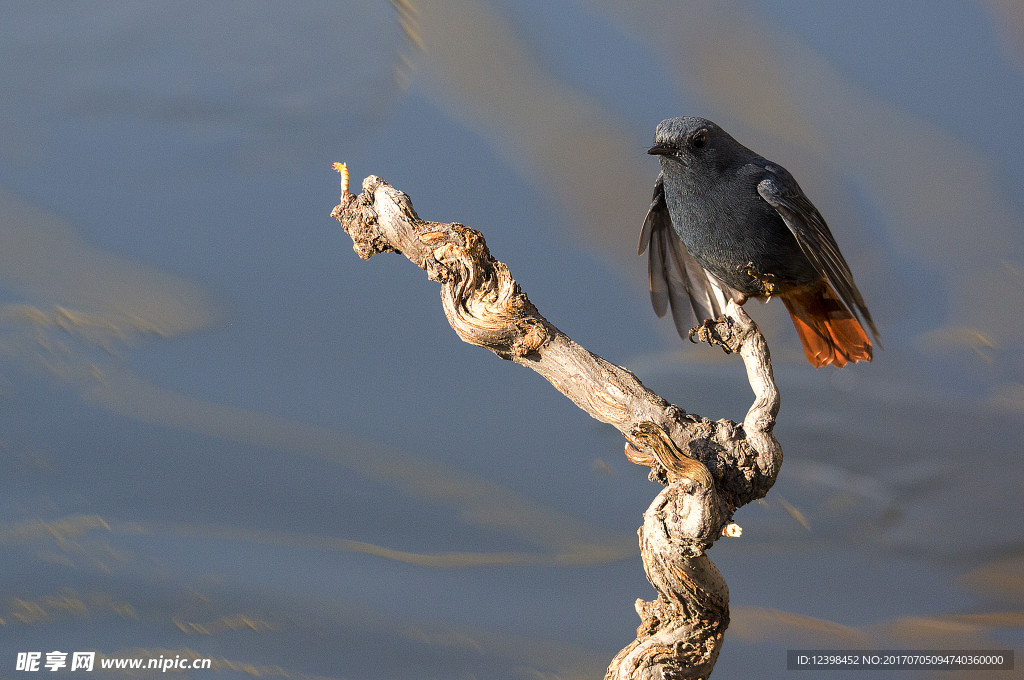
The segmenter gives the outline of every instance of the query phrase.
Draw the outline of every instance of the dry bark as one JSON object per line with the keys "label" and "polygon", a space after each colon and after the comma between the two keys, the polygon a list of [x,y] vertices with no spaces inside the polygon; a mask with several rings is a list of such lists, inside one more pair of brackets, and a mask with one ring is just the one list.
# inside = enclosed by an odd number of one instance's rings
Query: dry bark
{"label": "dry bark", "polygon": [[645,514],[639,534],[645,572],[659,594],[655,601],[635,603],[642,621],[635,641],[616,656],[605,678],[706,678],[712,672],[729,619],[727,584],[704,552],[724,533],[739,533],[731,518],[738,507],[764,496],[773,484],[782,462],[782,451],[772,432],[779,406],[767,345],[756,326],[742,308],[730,302],[725,319],[699,327],[696,337],[741,355],[756,399],[741,425],[728,420],[714,421],[688,413],[648,390],[630,371],[602,359],[569,339],[538,312],[502,263],[490,256],[482,234],[459,223],[445,224],[419,220],[409,197],[377,176],[365,178],[361,195],[349,194],[345,183],[341,203],[332,212],[352,239],[355,252],[364,260],[380,252],[400,252],[440,283],[442,303],[448,320],[461,339],[535,370],[592,417],[616,427],[627,438],[626,455],[634,463],[651,467],[651,478],[666,484]]}

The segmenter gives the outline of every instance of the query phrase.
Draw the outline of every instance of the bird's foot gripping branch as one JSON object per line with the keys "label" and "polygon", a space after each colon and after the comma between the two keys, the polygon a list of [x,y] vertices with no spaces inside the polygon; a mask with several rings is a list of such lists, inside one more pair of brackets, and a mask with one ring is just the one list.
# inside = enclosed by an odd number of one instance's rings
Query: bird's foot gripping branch
{"label": "bird's foot gripping branch", "polygon": [[707,339],[741,354],[756,398],[742,425],[726,420],[714,421],[685,412],[647,389],[630,371],[602,359],[569,339],[538,312],[501,262],[491,256],[481,233],[457,223],[445,224],[419,220],[409,197],[377,176],[365,178],[361,195],[350,194],[344,185],[341,202],[332,213],[352,239],[355,252],[364,259],[383,252],[402,253],[441,285],[442,307],[455,332],[466,342],[487,348],[500,357],[533,369],[591,416],[617,428],[627,439],[626,455],[632,462],[651,467],[651,477],[666,485],[645,514],[639,541],[647,577],[660,594],[653,602],[636,601],[641,620],[636,640],[617,655],[607,672],[607,678],[706,678],[712,672],[728,622],[728,591],[725,582],[705,552],[723,533],[736,534],[731,518],[738,507],[764,496],[776,480],[783,454],[772,432],[779,405],[767,346],[756,326],[738,305],[727,305],[727,325]]}

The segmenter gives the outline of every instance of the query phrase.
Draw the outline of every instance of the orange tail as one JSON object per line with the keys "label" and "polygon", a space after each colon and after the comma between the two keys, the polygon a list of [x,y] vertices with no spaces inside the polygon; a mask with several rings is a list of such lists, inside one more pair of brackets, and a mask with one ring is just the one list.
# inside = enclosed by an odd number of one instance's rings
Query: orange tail
{"label": "orange tail", "polygon": [[802,343],[808,361],[816,368],[831,364],[841,368],[849,362],[872,361],[872,345],[863,328],[844,305],[829,285],[824,285],[788,290],[781,296],[791,316]]}

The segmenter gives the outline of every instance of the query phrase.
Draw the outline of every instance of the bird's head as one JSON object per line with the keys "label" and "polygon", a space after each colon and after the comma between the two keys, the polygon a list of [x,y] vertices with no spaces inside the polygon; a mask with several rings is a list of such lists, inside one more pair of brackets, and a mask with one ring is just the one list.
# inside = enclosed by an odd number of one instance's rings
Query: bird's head
{"label": "bird's head", "polygon": [[681,166],[693,171],[699,171],[703,168],[722,164],[728,157],[728,153],[737,142],[712,121],[698,117],[678,117],[662,121],[657,127],[654,145],[648,150],[648,154],[660,156],[664,169]]}

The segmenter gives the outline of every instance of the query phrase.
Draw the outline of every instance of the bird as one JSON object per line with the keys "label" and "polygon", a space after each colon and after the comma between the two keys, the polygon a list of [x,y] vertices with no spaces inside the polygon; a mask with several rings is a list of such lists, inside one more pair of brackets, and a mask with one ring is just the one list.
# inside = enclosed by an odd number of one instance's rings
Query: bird
{"label": "bird", "polygon": [[679,335],[691,338],[691,320],[694,316],[698,325],[721,318],[730,299],[741,305],[749,299],[781,298],[791,316],[810,364],[817,368],[872,360],[872,343],[865,331],[865,325],[881,348],[879,334],[851,272],[824,219],[787,169],[749,150],[709,119],[687,116],[663,120],[657,127],[653,145],[647,153],[659,157],[661,168],[639,240],[638,255],[648,251],[650,297],[656,314],[662,318],[670,307]]}

